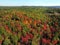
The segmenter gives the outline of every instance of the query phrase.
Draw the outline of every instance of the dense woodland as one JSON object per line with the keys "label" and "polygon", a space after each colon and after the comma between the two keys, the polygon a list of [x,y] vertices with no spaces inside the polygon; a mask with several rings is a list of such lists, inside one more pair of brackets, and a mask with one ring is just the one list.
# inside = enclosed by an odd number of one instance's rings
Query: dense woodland
{"label": "dense woodland", "polygon": [[0,7],[0,45],[60,45],[60,8],[53,8],[39,7]]}

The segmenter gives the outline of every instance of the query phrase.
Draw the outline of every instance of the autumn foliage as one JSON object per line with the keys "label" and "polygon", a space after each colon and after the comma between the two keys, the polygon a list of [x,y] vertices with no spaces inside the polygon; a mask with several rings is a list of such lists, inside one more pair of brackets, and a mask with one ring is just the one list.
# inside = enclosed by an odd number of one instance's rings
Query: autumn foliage
{"label": "autumn foliage", "polygon": [[[60,45],[60,16],[53,15],[49,15],[49,13],[47,16],[46,11],[47,10],[51,11],[48,9],[42,8],[40,8],[34,7],[36,8],[32,7],[34,8],[30,7],[25,8],[27,7],[19,7],[21,8],[18,7],[16,8],[0,8],[0,45]],[[54,10],[51,9],[52,12]]]}

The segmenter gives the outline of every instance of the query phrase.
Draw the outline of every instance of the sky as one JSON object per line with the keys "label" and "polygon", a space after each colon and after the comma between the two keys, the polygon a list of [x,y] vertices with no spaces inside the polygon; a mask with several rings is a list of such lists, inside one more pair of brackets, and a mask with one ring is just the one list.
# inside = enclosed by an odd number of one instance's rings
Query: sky
{"label": "sky", "polygon": [[60,6],[60,0],[0,0],[0,6]]}

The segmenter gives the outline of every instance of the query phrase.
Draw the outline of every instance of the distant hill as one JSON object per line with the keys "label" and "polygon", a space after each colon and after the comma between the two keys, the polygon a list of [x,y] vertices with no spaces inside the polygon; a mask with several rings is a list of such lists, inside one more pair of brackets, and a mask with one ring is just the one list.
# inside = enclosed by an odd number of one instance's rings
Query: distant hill
{"label": "distant hill", "polygon": [[0,6],[0,8],[3,7],[3,8],[10,7],[33,7],[42,8],[40,7],[47,8],[60,8],[60,6]]}
{"label": "distant hill", "polygon": [[60,6],[43,6],[43,7],[54,8],[60,8]]}

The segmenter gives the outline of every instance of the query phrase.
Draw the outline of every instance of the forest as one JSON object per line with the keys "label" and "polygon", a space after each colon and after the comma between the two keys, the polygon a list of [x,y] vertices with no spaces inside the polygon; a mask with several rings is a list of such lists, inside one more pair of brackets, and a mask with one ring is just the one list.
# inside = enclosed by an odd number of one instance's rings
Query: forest
{"label": "forest", "polygon": [[55,8],[41,7],[36,7],[30,6],[32,7],[27,6],[23,6],[21,7],[0,7],[0,45],[60,45],[60,8]]}

